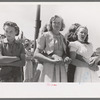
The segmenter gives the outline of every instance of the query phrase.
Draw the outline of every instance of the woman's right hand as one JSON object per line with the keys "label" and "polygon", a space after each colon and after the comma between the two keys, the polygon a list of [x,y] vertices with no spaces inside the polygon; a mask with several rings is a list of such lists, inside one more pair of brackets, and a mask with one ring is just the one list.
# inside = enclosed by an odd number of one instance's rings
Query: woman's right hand
{"label": "woman's right hand", "polygon": [[89,64],[91,67],[94,66],[95,62],[97,58],[98,57],[91,57],[90,60]]}
{"label": "woman's right hand", "polygon": [[62,57],[58,57],[54,59],[52,59],[52,63],[57,64],[63,63],[63,61]]}
{"label": "woman's right hand", "polygon": [[27,56],[26,59],[28,61],[29,61],[33,58],[31,56]]}
{"label": "woman's right hand", "polygon": [[68,57],[67,56],[64,60],[64,63],[69,64],[71,63],[72,59]]}

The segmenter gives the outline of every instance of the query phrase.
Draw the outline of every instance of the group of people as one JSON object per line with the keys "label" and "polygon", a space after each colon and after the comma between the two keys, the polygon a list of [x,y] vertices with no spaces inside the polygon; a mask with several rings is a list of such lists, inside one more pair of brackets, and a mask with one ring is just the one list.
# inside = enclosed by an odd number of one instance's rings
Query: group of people
{"label": "group of people", "polygon": [[94,50],[93,52],[93,47],[92,43],[89,42],[88,39],[89,36],[87,27],[81,25],[77,23],[73,24],[72,25],[69,29],[68,33],[64,36],[59,32],[64,30],[65,26],[63,18],[57,15],[55,15],[50,19],[49,24],[46,24],[46,25],[43,29],[40,36],[39,37],[36,42],[36,47],[35,51],[34,51],[29,43],[30,43],[29,39],[25,40],[24,44],[21,43],[14,38],[19,35],[19,28],[16,23],[12,22],[5,22],[3,27],[5,36],[4,42],[0,44],[0,81],[3,82],[22,82],[20,81],[27,82],[99,82],[99,78],[97,73],[98,69],[99,71],[98,64],[100,60],[100,56],[98,55],[93,56]]}
{"label": "group of people", "polygon": [[100,58],[99,56],[92,56],[93,54],[93,47],[92,43],[88,42],[88,31],[87,27],[81,25],[77,23],[73,24],[72,25],[69,30],[66,37],[63,36],[60,31],[64,31],[62,30],[66,27],[65,26],[63,19],[59,16],[55,15],[50,19],[50,23],[47,25],[45,26],[50,26],[46,28],[48,29],[44,29],[42,33],[37,42],[37,47],[35,51],[34,56],[39,62],[37,68],[41,70],[41,73],[39,79],[40,82],[99,82],[99,79],[96,71],[99,70],[98,65]]}

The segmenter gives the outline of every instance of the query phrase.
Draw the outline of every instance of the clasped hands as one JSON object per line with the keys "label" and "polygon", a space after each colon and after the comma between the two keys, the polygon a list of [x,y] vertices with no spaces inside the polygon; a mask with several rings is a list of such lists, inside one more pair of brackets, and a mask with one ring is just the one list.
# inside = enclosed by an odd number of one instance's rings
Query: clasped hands
{"label": "clasped hands", "polygon": [[96,57],[98,56],[94,57],[91,57],[90,60],[89,64],[89,68],[94,71],[98,71],[99,70],[98,63],[100,59],[100,57]]}
{"label": "clasped hands", "polygon": [[72,58],[66,57],[64,59],[61,57],[55,54],[53,55],[52,56],[53,60],[57,63],[59,64],[60,63],[70,64],[72,60],[70,59]]}

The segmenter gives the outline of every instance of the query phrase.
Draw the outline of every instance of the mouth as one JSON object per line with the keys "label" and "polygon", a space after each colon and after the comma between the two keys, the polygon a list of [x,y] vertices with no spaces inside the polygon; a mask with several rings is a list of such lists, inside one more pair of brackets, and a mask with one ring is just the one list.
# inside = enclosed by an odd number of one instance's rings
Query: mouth
{"label": "mouth", "polygon": [[84,41],[85,39],[85,37],[81,37],[81,40]]}
{"label": "mouth", "polygon": [[81,36],[81,39],[85,39],[85,37],[83,36]]}
{"label": "mouth", "polygon": [[60,27],[54,27],[58,30],[60,30]]}
{"label": "mouth", "polygon": [[9,37],[11,36],[6,36]]}

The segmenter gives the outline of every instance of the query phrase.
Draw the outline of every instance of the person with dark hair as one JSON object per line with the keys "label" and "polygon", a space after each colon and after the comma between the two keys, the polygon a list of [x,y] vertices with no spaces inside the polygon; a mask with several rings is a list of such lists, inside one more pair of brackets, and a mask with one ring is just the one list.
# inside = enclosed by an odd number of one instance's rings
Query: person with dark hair
{"label": "person with dark hair", "polygon": [[33,70],[33,66],[34,68],[33,64],[34,60],[33,58],[33,54],[31,46],[31,41],[29,39],[25,39],[24,43],[25,51],[25,56],[26,62],[24,68],[23,66],[24,76],[24,82],[32,82],[33,80],[33,73],[34,75]]}
{"label": "person with dark hair", "polygon": [[45,24],[45,25],[42,29],[41,34],[45,32],[51,31],[50,30],[50,24]]}
{"label": "person with dark hair", "polygon": [[3,42],[3,43],[0,44],[0,81],[3,82],[20,82],[24,81],[22,80],[23,72],[22,74],[22,69],[25,64],[25,51],[24,47],[20,42],[15,39],[16,38],[14,37],[19,35],[19,28],[17,24],[13,22],[9,21],[8,21],[4,23],[3,27],[4,31],[4,34],[6,37]]}
{"label": "person with dark hair", "polygon": [[62,32],[65,27],[65,25],[62,18],[59,16],[56,15],[54,16],[50,19],[50,31],[46,32],[43,33],[40,37],[37,42],[37,47],[35,51],[34,56],[39,62],[38,66],[43,66],[43,69],[41,74],[40,77],[39,81],[42,82],[67,82],[67,78],[65,66],[65,63],[68,64],[72,61],[71,60],[70,58],[65,55],[67,55],[66,52],[67,46],[66,48],[66,43],[64,39],[64,37],[60,32],[61,30]]}
{"label": "person with dark hair", "polygon": [[79,27],[78,28],[75,33],[74,36],[75,41],[69,43],[70,52],[70,56],[72,60],[71,64],[75,65],[76,67],[76,69],[74,77],[74,82],[99,82],[99,79],[96,71],[98,70],[97,62],[98,63],[95,59],[95,63],[93,63],[94,58],[91,57],[93,53],[93,48],[92,43],[88,42],[88,31],[87,27],[81,26]]}
{"label": "person with dark hair", "polygon": [[[74,34],[77,29],[80,25],[79,23],[75,23],[71,25],[66,35],[65,36],[66,42],[67,40],[67,44],[68,46],[69,42],[75,41],[75,37]],[[67,78],[68,82],[74,82],[74,76],[76,68],[76,66],[72,64],[69,64],[67,70]],[[67,49],[68,55],[70,58],[69,48]]]}
{"label": "person with dark hair", "polygon": [[[100,65],[100,47],[96,48],[96,49],[93,54],[92,53],[90,65],[93,66],[93,64],[98,65],[96,66]],[[99,67],[97,67],[98,69],[96,70],[99,70]]]}
{"label": "person with dark hair", "polygon": [[5,31],[5,26],[8,26],[13,27],[16,33],[15,36],[18,36],[19,34],[19,28],[17,24],[14,22],[8,21],[4,23],[3,28]]}
{"label": "person with dark hair", "polygon": [[75,41],[74,36],[74,34],[78,27],[81,26],[79,23],[75,23],[73,24],[72,24],[68,31],[69,32],[65,35],[67,36],[66,39],[70,42],[71,41]]}

